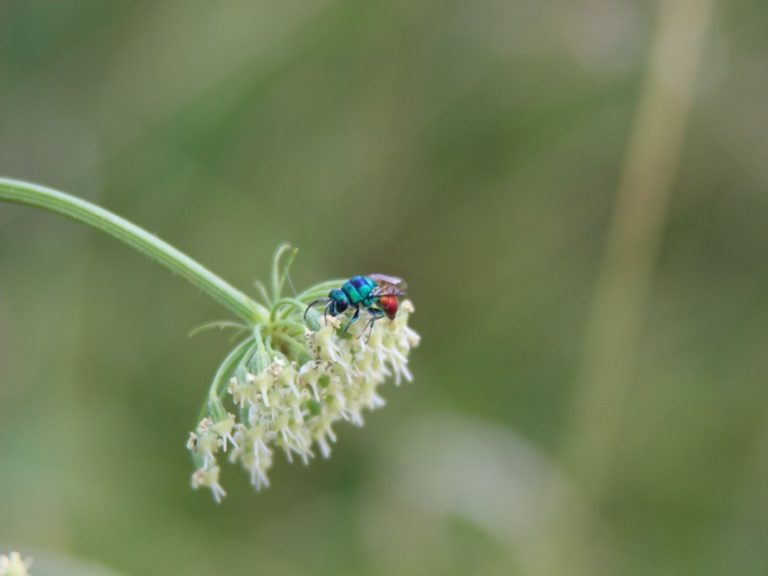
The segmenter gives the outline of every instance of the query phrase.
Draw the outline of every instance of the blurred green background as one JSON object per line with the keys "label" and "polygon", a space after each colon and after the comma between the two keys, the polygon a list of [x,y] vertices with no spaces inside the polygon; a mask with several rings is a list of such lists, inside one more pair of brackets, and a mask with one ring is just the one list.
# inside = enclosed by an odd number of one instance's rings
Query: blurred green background
{"label": "blurred green background", "polygon": [[[364,429],[341,425],[333,458],[290,467],[280,456],[268,492],[253,493],[239,469],[222,470],[229,497],[217,507],[207,493],[189,489],[191,465],[184,445],[213,372],[228,347],[226,334],[208,333],[188,340],[190,328],[227,315],[206,297],[120,244],[73,223],[25,208],[0,204],[0,552],[16,548],[39,558],[34,575],[70,574],[67,562],[86,561],[126,575],[268,574],[272,575],[517,574],[589,574],[768,574],[768,390],[765,377],[768,340],[768,34],[768,4],[752,0],[714,3],[709,14],[690,109],[684,96],[677,118],[688,117],[682,147],[661,155],[672,180],[654,197],[654,166],[635,177],[635,202],[659,207],[659,226],[648,226],[612,260],[610,242],[625,229],[616,215],[626,157],[637,132],[663,2],[534,0],[408,1],[320,0],[212,3],[0,0],[0,174],[43,183],[90,199],[157,233],[242,288],[267,275],[271,251],[284,239],[302,248],[292,275],[297,286],[373,270],[406,277],[417,310],[412,323],[424,339],[412,358],[415,383],[386,389],[387,409],[368,415]],[[685,50],[698,1],[674,0],[682,11],[669,50]],[[634,261],[635,243],[647,250]]]}

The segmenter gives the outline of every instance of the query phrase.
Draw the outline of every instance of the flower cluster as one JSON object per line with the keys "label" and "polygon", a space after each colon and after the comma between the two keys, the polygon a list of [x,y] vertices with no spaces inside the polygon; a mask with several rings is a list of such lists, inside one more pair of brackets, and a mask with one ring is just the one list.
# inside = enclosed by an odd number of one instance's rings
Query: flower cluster
{"label": "flower cluster", "polygon": [[275,448],[281,449],[290,462],[296,457],[306,464],[318,450],[325,458],[330,455],[332,443],[337,440],[332,426],[343,419],[361,427],[364,411],[384,406],[384,401],[378,393],[379,386],[392,376],[396,384],[412,378],[408,365],[409,350],[418,344],[420,338],[407,324],[414,305],[404,300],[395,320],[379,319],[370,331],[363,320],[353,324],[346,333],[340,324],[349,320],[330,317],[315,331],[304,329],[304,341],[282,349],[267,342],[255,346],[245,354],[221,394],[190,436],[188,446],[198,466],[192,477],[192,487],[208,486],[217,502],[226,494],[219,482],[219,460],[227,457],[231,463],[239,463],[248,473],[253,486],[257,489],[269,486],[268,473],[273,463]]}
{"label": "flower cluster", "polygon": [[23,559],[21,555],[17,552],[12,552],[8,555],[0,555],[0,576],[30,576],[28,571],[32,563],[32,559]]}

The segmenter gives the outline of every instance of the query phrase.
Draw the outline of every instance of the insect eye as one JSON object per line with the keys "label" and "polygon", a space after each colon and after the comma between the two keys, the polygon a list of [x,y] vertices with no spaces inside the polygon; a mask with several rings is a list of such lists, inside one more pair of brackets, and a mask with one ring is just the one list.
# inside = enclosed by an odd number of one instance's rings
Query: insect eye
{"label": "insect eye", "polygon": [[335,304],[336,304],[336,308],[339,313],[343,312],[347,309],[348,305],[347,301],[345,300],[337,300]]}

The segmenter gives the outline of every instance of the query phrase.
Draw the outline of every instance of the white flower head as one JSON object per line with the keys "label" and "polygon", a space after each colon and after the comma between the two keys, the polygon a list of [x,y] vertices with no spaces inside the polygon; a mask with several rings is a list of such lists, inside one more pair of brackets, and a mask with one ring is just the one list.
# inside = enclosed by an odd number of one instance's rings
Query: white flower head
{"label": "white flower head", "polygon": [[17,552],[12,552],[8,555],[0,555],[0,576],[30,576],[29,570],[32,564],[32,558],[23,559],[21,555]]}
{"label": "white flower head", "polygon": [[[367,311],[362,311],[358,322],[350,323],[350,316],[310,316],[306,325],[302,322],[308,300],[314,297],[311,289],[303,299],[275,299],[273,310],[274,323],[255,327],[252,336],[236,348],[225,361],[214,382],[204,415],[187,443],[197,467],[192,477],[193,488],[208,486],[217,502],[226,494],[219,482],[219,459],[223,458],[240,465],[247,473],[251,483],[257,490],[269,486],[269,473],[277,450],[282,451],[289,462],[298,460],[306,464],[318,453],[327,458],[337,437],[333,427],[342,420],[361,427],[364,411],[382,407],[385,403],[379,387],[391,378],[396,384],[413,379],[408,364],[410,350],[419,344],[419,336],[407,325],[414,308],[409,300],[402,301],[395,319],[381,318],[373,322]],[[227,411],[224,405],[231,406],[234,414]]]}

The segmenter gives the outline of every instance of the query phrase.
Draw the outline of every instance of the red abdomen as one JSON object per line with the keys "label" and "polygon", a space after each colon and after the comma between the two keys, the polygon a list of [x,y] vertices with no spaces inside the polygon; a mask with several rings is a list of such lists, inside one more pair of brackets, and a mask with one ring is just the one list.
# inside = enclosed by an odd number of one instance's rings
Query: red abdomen
{"label": "red abdomen", "polygon": [[398,309],[399,302],[397,296],[391,295],[383,295],[378,298],[377,304],[385,313],[387,317],[392,321],[395,317]]}

